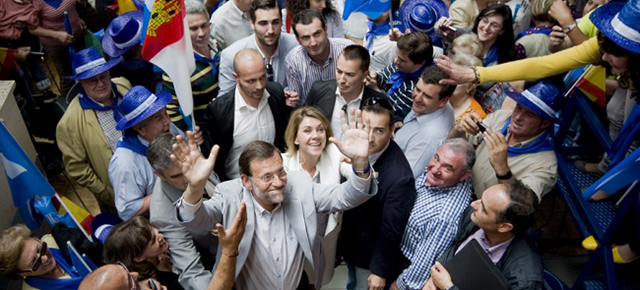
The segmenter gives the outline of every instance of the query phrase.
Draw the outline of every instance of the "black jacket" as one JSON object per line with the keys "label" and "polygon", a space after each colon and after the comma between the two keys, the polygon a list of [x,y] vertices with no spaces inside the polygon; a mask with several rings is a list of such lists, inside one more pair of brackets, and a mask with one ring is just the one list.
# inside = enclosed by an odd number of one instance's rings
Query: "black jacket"
{"label": "black jacket", "polygon": [[[305,105],[312,106],[319,110],[329,120],[331,120],[335,104],[337,85],[336,80],[331,80],[327,81],[318,81],[314,83],[306,99]],[[376,91],[366,86],[365,85],[362,98],[361,107],[365,100],[374,96],[377,96],[382,98],[386,98],[385,94]]]}
{"label": "black jacket", "polygon": [[[204,119],[205,127],[203,131],[205,138],[205,145],[203,151],[204,156],[208,156],[211,148],[216,144],[220,146],[214,170],[219,176],[222,181],[230,180],[225,171],[225,164],[230,150],[233,144],[234,115],[235,103],[235,86],[232,90],[217,98],[211,103],[207,107]],[[270,95],[268,99],[268,104],[270,108],[274,119],[275,127],[275,139],[273,144],[283,152],[285,148],[284,135],[291,109],[285,105],[285,98],[282,86],[278,83],[270,82],[266,84],[266,89]]]}

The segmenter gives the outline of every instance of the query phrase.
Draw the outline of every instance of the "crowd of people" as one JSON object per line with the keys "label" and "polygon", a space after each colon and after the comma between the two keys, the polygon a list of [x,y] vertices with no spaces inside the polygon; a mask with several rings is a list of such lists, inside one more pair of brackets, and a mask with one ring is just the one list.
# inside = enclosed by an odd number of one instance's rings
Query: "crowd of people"
{"label": "crowd of people", "polygon": [[[0,75],[18,81],[17,95],[25,100],[23,110],[32,135],[58,148],[36,148],[57,153],[67,175],[94,195],[103,214],[117,215],[98,240],[102,256],[97,269],[85,276],[71,267],[52,235],[35,239],[23,224],[4,230],[0,238],[0,273],[25,279],[22,289],[319,289],[331,281],[336,265],[344,261],[348,270],[346,289],[458,289],[445,265],[474,239],[513,289],[543,289],[543,264],[527,232],[534,224],[539,203],[555,186],[558,170],[553,131],[564,104],[562,73],[589,63],[606,69],[606,113],[613,145],[598,164],[577,160],[576,167],[590,174],[603,175],[637,147],[640,139],[640,99],[633,84],[640,83],[640,0],[570,3],[560,0],[512,0],[502,3],[491,0],[391,0],[391,10],[378,13],[375,18],[342,19],[343,0],[183,0],[196,69],[190,77],[194,114],[184,115],[171,77],[141,57],[145,25],[141,1],[125,1],[97,0],[90,5],[83,0],[5,0],[0,3],[0,48],[12,54],[19,66]],[[622,235],[613,251],[614,261],[625,264],[640,256],[640,245],[634,235]],[[37,115],[59,96],[67,102],[64,114],[46,122],[52,129],[38,131]],[[595,200],[608,198],[614,193],[599,191],[591,197]],[[44,62],[34,55],[43,50]]]}

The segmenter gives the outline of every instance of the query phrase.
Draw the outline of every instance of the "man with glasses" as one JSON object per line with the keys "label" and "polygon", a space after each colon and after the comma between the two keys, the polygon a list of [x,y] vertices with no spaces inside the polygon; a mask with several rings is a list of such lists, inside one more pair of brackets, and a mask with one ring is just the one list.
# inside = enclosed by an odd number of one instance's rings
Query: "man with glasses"
{"label": "man with glasses", "polygon": [[131,86],[127,80],[123,78],[111,79],[109,69],[116,65],[120,60],[106,61],[94,47],[80,51],[72,56],[72,62],[75,69],[75,74],[72,78],[78,80],[81,86],[78,96],[71,101],[67,110],[57,125],[56,136],[58,146],[63,155],[63,160],[67,174],[80,185],[88,189],[97,199],[101,212],[116,212],[114,201],[114,192],[108,174],[108,165],[113,153],[116,149],[117,140],[122,136],[121,132],[115,129],[116,123],[123,117],[117,105]]}
{"label": "man with glasses", "polygon": [[219,161],[216,165],[215,171],[223,181],[240,177],[238,166],[238,159],[244,147],[252,141],[257,140],[265,141],[273,144],[281,150],[284,150],[285,143],[283,138],[290,113],[290,108],[286,106],[283,88],[277,83],[267,81],[264,61],[261,55],[256,49],[248,48],[239,51],[234,58],[234,70],[233,75],[238,85],[231,91],[221,96],[209,105],[205,117],[205,132],[209,132],[206,152],[215,144],[220,145]]}
{"label": "man with glasses", "polygon": [[[280,152],[275,146],[263,141],[255,141],[248,144],[239,158],[240,178],[219,184],[216,188],[214,197],[208,201],[202,202],[203,186],[217,159],[218,147],[214,147],[208,159],[204,159],[193,142],[186,143],[178,136],[178,146],[174,146],[174,155],[172,159],[189,181],[188,187],[180,200],[176,203],[178,219],[191,229],[209,229],[217,222],[228,223],[238,205],[245,202],[247,209],[247,228],[239,248],[236,267],[236,289],[309,289],[308,278],[303,273],[306,261],[317,277],[323,277],[325,263],[317,230],[319,213],[342,211],[359,205],[375,194],[377,189],[369,162],[367,147],[369,135],[363,128],[367,123],[360,122],[353,122],[348,126],[344,120],[345,139],[344,143],[331,138],[342,153],[353,162],[348,181],[339,185],[325,185],[314,183],[308,173],[301,171],[287,172],[283,165]],[[319,289],[322,281],[317,278],[315,287]],[[217,258],[226,256],[223,251]],[[352,111],[351,119],[356,117]]]}
{"label": "man with glasses", "polygon": [[318,81],[314,83],[307,97],[305,105],[314,107],[321,111],[330,122],[334,136],[340,140],[344,139],[340,118],[340,111],[348,112],[351,109],[360,109],[362,101],[373,97],[384,98],[385,95],[370,88],[364,85],[364,81],[369,72],[370,57],[368,52],[364,47],[357,45],[348,45],[340,54],[337,61],[335,72],[335,80],[323,81]]}
{"label": "man with glasses", "polygon": [[391,138],[392,133],[394,113],[392,105],[386,98],[373,97],[363,101],[363,107],[362,118],[365,123],[365,130],[369,132],[368,147],[368,160],[377,175],[378,183],[378,190],[377,195],[358,207],[344,212],[342,228],[338,248],[347,264],[349,271],[346,289],[372,289],[381,290],[396,278],[406,263],[400,249],[400,244],[407,221],[416,196],[413,176],[409,165],[400,148]]}
{"label": "man with glasses", "polygon": [[285,67],[285,58],[288,52],[299,44],[293,35],[286,33],[282,33],[282,21],[281,8],[276,0],[254,0],[249,11],[249,17],[254,34],[237,41],[222,51],[220,58],[220,89],[218,94],[222,95],[232,90],[236,83],[232,75],[233,69],[233,58],[239,50],[246,48],[252,48],[257,50],[262,56],[264,60],[267,77],[267,82],[277,82],[286,88]]}

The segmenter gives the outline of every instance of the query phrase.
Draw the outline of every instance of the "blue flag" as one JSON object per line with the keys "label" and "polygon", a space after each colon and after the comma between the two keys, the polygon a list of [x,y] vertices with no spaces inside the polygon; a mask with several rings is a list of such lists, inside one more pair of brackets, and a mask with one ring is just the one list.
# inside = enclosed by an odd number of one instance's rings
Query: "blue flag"
{"label": "blue flag", "polygon": [[640,179],[638,173],[640,170],[640,149],[636,149],[618,164],[608,170],[606,174],[604,175],[583,192],[583,198],[587,199],[600,190],[602,190],[611,195],[615,194],[617,191],[639,179]]}
{"label": "blue flag", "polygon": [[[37,196],[51,196],[55,194],[55,190],[51,186],[46,179],[16,141],[3,124],[0,123],[0,158],[9,184],[13,199],[14,205],[19,208],[26,205],[29,200]],[[28,219],[24,215],[23,219]]]}
{"label": "blue flag", "polygon": [[347,20],[352,12],[360,12],[364,14],[371,19],[376,19],[381,16],[385,12],[391,10],[391,0],[346,0],[344,5],[343,16],[343,20]]}

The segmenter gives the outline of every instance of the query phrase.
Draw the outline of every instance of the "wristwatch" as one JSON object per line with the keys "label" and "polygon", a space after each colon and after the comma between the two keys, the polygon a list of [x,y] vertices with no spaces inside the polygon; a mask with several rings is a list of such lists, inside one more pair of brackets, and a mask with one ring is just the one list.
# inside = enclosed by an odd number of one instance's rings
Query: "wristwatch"
{"label": "wristwatch", "polygon": [[567,34],[577,26],[577,24],[575,21],[574,23],[566,27],[563,27],[562,32],[563,30],[563,33]]}

